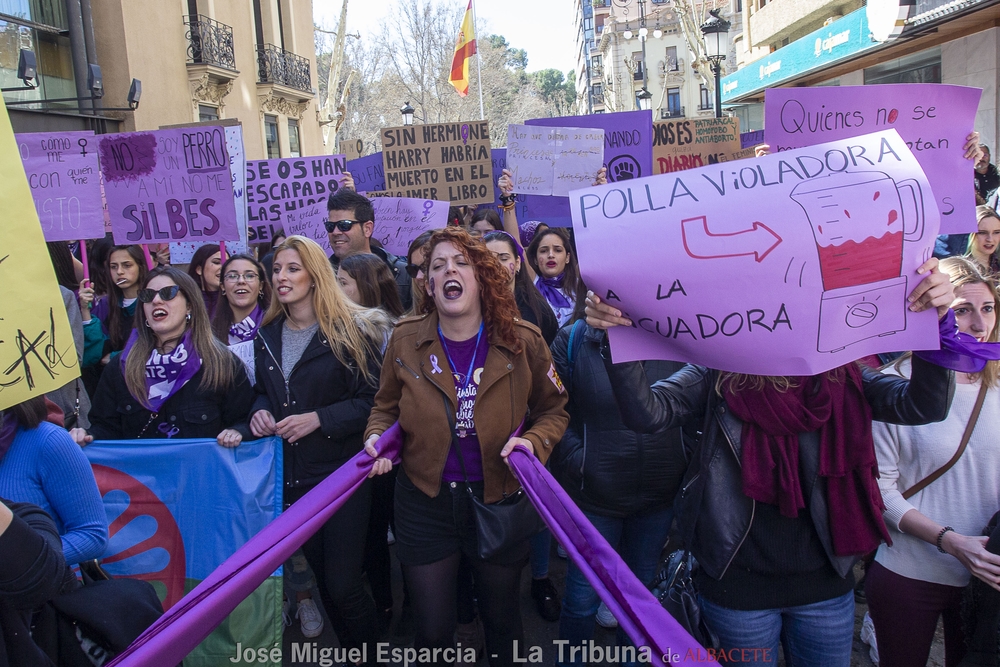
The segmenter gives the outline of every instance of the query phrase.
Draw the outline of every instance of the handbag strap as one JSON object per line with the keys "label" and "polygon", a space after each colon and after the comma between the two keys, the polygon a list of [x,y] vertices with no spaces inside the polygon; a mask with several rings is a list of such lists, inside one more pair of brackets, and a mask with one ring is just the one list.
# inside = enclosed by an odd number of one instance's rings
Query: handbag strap
{"label": "handbag strap", "polygon": [[956,464],[964,452],[971,437],[984,403],[988,387],[985,381],[981,380],[981,387],[958,448],[952,458],[946,463],[919,482],[907,489],[902,495],[903,499],[908,499],[941,477]]}

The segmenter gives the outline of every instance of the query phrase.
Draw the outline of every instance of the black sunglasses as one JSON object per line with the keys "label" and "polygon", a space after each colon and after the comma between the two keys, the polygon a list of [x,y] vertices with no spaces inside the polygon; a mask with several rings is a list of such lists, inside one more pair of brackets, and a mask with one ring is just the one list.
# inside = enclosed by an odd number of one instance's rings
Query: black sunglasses
{"label": "black sunglasses", "polygon": [[327,232],[332,233],[335,229],[345,233],[349,231],[353,225],[358,223],[361,221],[353,220],[342,220],[338,221],[325,221],[324,224]]}
{"label": "black sunglasses", "polygon": [[143,303],[151,303],[158,293],[162,301],[169,301],[173,299],[179,294],[180,288],[176,284],[156,290],[147,288],[138,291],[137,296],[138,300]]}
{"label": "black sunglasses", "polygon": [[411,278],[411,279],[415,279],[418,273],[422,270],[422,266],[410,263],[406,267],[406,271]]}

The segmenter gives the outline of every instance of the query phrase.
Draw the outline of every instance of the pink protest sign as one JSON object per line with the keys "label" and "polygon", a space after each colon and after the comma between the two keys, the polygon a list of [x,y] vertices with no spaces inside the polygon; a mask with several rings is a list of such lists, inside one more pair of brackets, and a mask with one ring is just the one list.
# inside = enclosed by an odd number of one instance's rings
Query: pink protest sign
{"label": "pink protest sign", "polygon": [[938,332],[935,312],[909,313],[906,298],[921,279],[914,271],[930,255],[939,225],[939,211],[921,167],[895,129],[746,160],[574,191],[570,197],[580,265],[586,283],[604,300],[622,309],[636,325],[610,330],[614,361],[665,359],[691,362],[733,372],[769,375],[814,375],[873,353],[938,348]]}
{"label": "pink protest sign", "polygon": [[99,140],[102,173],[115,242],[119,244],[145,244],[172,241],[206,242],[239,240],[229,157],[224,127],[206,126],[104,135]]}
{"label": "pink protest sign", "polygon": [[383,247],[391,253],[406,257],[410,242],[424,231],[446,227],[450,203],[441,201],[407,198],[377,197],[372,199],[375,223],[373,237],[382,243]]}
{"label": "pink protest sign", "polygon": [[289,221],[297,221],[299,217],[291,214],[300,209],[311,208],[313,204],[326,202],[330,195],[338,190],[343,182],[346,169],[346,159],[344,155],[325,155],[296,158],[282,158],[246,161],[246,196],[247,218],[250,244],[270,242],[274,232]]}
{"label": "pink protest sign", "polygon": [[893,128],[898,132],[915,156],[929,181],[941,214],[941,234],[976,232],[975,198],[973,164],[962,156],[966,137],[974,128],[975,117],[982,91],[978,88],[935,84],[888,84],[882,85],[799,88],[770,88],[765,93],[765,138],[773,153]]}
{"label": "pink protest sign", "polygon": [[96,139],[92,131],[15,134],[15,137],[46,242],[99,238],[104,237],[103,210]]}
{"label": "pink protest sign", "polygon": [[283,214],[283,231],[287,236],[298,235],[311,239],[320,245],[329,258],[333,253],[325,227],[325,222],[328,218],[326,202],[322,201],[301,207]]}

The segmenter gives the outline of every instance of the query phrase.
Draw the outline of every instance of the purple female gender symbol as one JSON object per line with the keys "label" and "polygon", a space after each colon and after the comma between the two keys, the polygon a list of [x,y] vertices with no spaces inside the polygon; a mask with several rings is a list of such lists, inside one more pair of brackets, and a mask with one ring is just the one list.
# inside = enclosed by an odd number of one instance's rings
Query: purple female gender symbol
{"label": "purple female gender symbol", "polygon": [[469,128],[467,124],[463,124],[461,127],[461,133],[463,140],[463,144],[467,144],[468,139],[469,135]]}

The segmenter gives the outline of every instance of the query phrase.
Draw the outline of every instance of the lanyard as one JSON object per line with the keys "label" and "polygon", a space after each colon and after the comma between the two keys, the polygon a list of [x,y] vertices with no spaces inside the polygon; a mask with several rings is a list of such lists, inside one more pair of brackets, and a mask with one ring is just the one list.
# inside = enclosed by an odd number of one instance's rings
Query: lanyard
{"label": "lanyard", "polygon": [[[471,383],[472,379],[472,375],[478,353],[479,346],[482,334],[484,330],[484,324],[482,322],[476,338],[476,343],[462,388],[468,387]],[[449,350],[444,336],[439,325],[438,330],[441,343],[453,372],[457,372],[455,365]]]}

